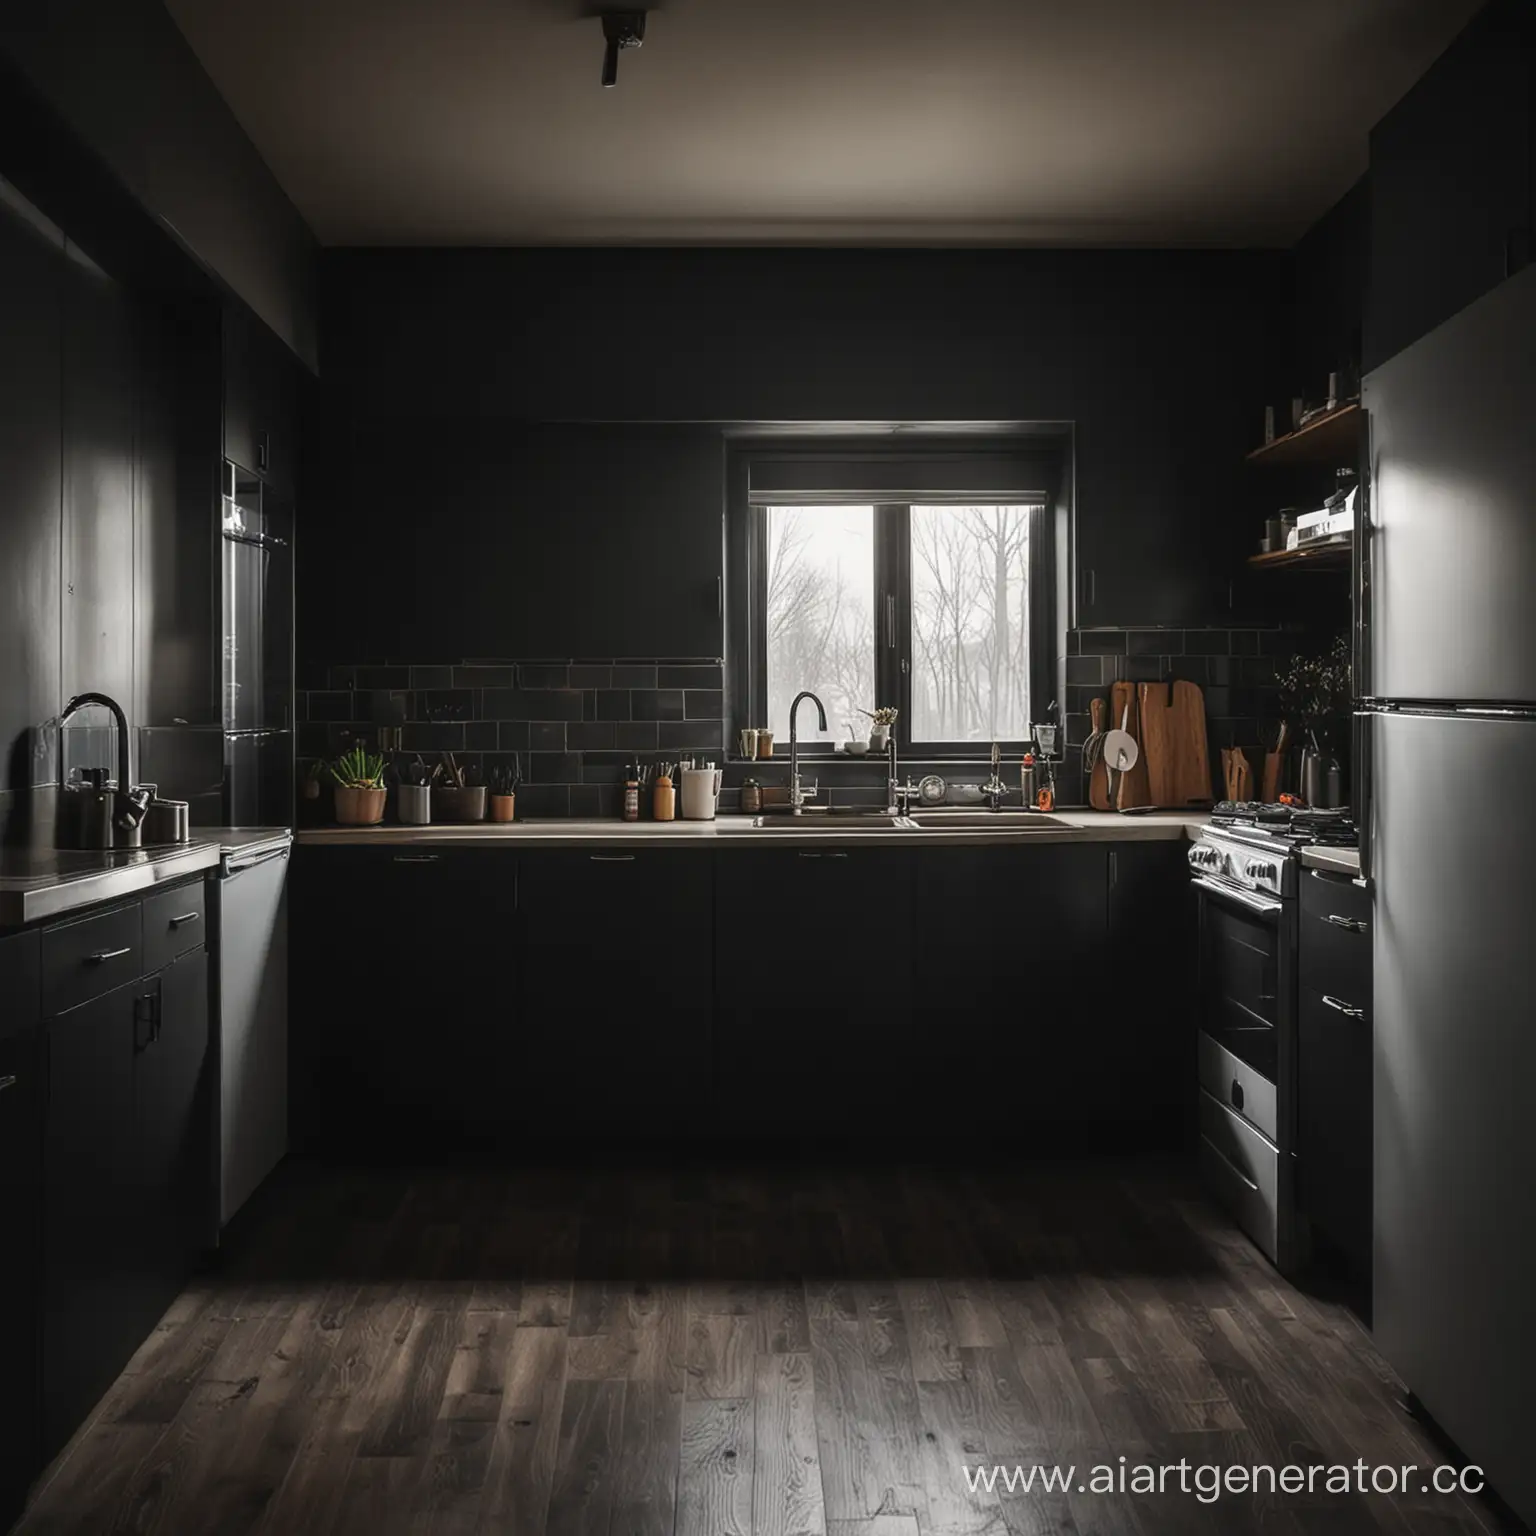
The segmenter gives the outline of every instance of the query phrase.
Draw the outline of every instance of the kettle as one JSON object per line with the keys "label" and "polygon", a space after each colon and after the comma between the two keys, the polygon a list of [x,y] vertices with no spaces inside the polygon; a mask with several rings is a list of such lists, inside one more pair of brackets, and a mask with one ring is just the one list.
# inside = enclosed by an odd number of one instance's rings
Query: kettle
{"label": "kettle", "polygon": [[681,771],[681,805],[680,814],[682,819],[707,821],[715,819],[722,778],[722,770],[714,768],[686,768]]}

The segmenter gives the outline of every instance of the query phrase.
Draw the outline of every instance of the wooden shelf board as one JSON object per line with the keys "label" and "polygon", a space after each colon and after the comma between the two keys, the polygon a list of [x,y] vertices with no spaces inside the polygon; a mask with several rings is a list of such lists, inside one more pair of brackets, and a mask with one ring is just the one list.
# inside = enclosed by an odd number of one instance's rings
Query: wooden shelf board
{"label": "wooden shelf board", "polygon": [[1359,434],[1362,418],[1359,403],[1351,403],[1324,417],[1315,420],[1303,427],[1247,454],[1248,462],[1270,465],[1306,464],[1325,464],[1341,460],[1353,465],[1358,457]]}
{"label": "wooden shelf board", "polygon": [[1304,566],[1316,569],[1347,568],[1351,561],[1352,540],[1319,544],[1315,546],[1259,554],[1249,557],[1248,564],[1253,567],[1263,569],[1295,568]]}

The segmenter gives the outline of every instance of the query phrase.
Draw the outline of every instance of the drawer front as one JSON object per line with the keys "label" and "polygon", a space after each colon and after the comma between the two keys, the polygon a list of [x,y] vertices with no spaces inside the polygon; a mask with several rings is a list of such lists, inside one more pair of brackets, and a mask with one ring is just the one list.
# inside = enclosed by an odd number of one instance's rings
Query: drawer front
{"label": "drawer front", "polygon": [[1369,1006],[1371,990],[1373,910],[1368,892],[1346,879],[1308,870],[1301,880],[1301,928],[1299,942],[1300,984],[1322,994],[1337,996],[1356,1006]]}
{"label": "drawer front", "polygon": [[181,955],[207,943],[206,886],[201,879],[148,896],[143,902],[144,972],[158,971]]}
{"label": "drawer front", "polygon": [[1212,1096],[1256,1126],[1274,1143],[1279,1144],[1277,1097],[1277,1087],[1202,1030],[1198,1038],[1199,1084]]}
{"label": "drawer front", "polygon": [[1200,1129],[1199,1164],[1206,1187],[1273,1262],[1279,1263],[1282,1188],[1281,1154],[1254,1129],[1209,1094],[1201,1092],[1199,1113]]}
{"label": "drawer front", "polygon": [[57,1014],[137,979],[143,972],[142,918],[140,904],[135,904],[43,930],[42,939],[43,975],[43,1004],[45,1016]]}

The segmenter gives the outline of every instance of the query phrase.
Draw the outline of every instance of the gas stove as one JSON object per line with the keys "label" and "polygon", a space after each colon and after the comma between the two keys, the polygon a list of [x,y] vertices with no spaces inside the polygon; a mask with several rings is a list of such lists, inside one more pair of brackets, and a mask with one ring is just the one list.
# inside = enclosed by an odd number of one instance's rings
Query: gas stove
{"label": "gas stove", "polygon": [[1212,807],[1211,825],[1243,836],[1256,835],[1295,848],[1313,844],[1354,847],[1358,841],[1357,829],[1348,811],[1343,809],[1315,809],[1291,804],[1223,801]]}

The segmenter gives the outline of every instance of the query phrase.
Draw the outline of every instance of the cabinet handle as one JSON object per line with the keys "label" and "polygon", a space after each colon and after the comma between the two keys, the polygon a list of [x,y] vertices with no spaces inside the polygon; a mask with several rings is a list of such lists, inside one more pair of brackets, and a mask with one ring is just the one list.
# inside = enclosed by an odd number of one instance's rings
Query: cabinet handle
{"label": "cabinet handle", "polygon": [[834,859],[845,859],[849,856],[844,852],[829,851],[824,853],[822,852],[800,851],[798,857],[805,859],[819,859],[823,858]]}
{"label": "cabinet handle", "polygon": [[270,465],[270,440],[268,431],[260,431],[257,437],[257,469],[262,472],[268,472]]}
{"label": "cabinet handle", "polygon": [[1353,919],[1337,914],[1329,914],[1325,917],[1328,923],[1352,932],[1365,932],[1368,926],[1364,921]]}
{"label": "cabinet handle", "polygon": [[14,1074],[0,1075],[0,1092],[16,1086],[18,1079]]}
{"label": "cabinet handle", "polygon": [[1326,1005],[1350,1018],[1363,1018],[1364,1012],[1363,1008],[1351,1005],[1335,997],[1328,995],[1323,995],[1321,1000]]}
{"label": "cabinet handle", "polygon": [[632,854],[611,855],[589,854],[589,862],[634,862],[636,856]]}
{"label": "cabinet handle", "polygon": [[896,645],[896,599],[894,594],[887,594],[885,599],[886,615],[886,644],[888,649],[894,649]]}
{"label": "cabinet handle", "polygon": [[169,926],[174,928],[186,923],[198,920],[201,915],[199,911],[193,911],[174,916],[169,921]]}
{"label": "cabinet handle", "polygon": [[425,855],[397,855],[393,856],[392,861],[398,863],[419,864],[438,862],[439,856],[431,854]]}
{"label": "cabinet handle", "polygon": [[93,953],[87,957],[88,962],[98,964],[131,954],[131,946],[117,949]]}

